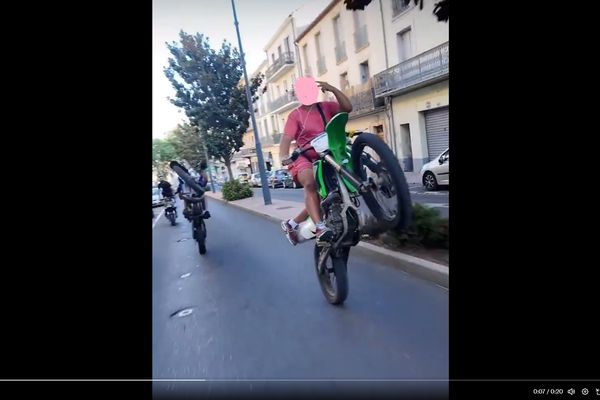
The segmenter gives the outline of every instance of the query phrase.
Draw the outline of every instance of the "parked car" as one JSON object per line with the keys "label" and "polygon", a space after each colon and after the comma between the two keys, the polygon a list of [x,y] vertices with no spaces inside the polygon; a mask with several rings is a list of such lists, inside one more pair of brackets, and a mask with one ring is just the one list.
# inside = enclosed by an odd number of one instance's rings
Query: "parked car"
{"label": "parked car", "polygon": [[449,185],[449,147],[442,154],[423,166],[421,171],[422,183],[426,190],[433,191],[438,189],[442,185]]}
{"label": "parked car", "polygon": [[249,181],[250,185],[253,187],[261,187],[262,185],[260,175],[260,173],[253,173],[250,178]]}
{"label": "parked car", "polygon": [[160,189],[157,187],[153,187],[152,190],[152,207],[159,207],[164,205],[164,201],[161,195]]}
{"label": "parked car", "polygon": [[287,170],[281,169],[282,170],[277,170],[273,172],[269,178],[269,184],[272,188],[281,187],[286,188],[290,187],[294,187],[294,183],[290,174]]}
{"label": "parked car", "polygon": [[237,178],[239,182],[244,183],[248,183],[249,179],[249,174],[245,173],[240,173]]}

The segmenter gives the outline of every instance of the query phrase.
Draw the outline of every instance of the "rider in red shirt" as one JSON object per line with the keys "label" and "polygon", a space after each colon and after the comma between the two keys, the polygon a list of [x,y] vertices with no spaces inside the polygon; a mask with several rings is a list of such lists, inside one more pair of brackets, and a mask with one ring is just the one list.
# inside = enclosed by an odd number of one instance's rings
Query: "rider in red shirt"
{"label": "rider in red shirt", "polygon": [[284,165],[288,165],[293,178],[303,186],[305,195],[305,207],[300,214],[294,218],[281,223],[282,228],[291,244],[295,246],[298,242],[297,233],[299,224],[307,219],[309,215],[315,224],[317,241],[330,241],[334,234],[321,219],[320,210],[320,201],[312,169],[312,162],[317,159],[317,154],[313,149],[303,153],[293,164],[289,158],[290,143],[295,139],[297,148],[302,148],[309,145],[310,141],[326,130],[319,108],[321,109],[327,122],[339,112],[352,112],[352,105],[349,99],[338,89],[325,82],[316,81],[323,92],[332,92],[338,102],[319,102],[309,105],[302,105],[289,114],[284,130],[280,145],[280,156]]}

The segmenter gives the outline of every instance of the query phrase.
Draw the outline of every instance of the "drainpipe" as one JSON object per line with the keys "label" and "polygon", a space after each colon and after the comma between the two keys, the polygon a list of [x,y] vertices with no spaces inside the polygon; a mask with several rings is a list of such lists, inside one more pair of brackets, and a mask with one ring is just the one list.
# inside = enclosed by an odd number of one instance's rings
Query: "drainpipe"
{"label": "drainpipe", "polygon": [[[398,156],[396,140],[396,127],[394,119],[393,109],[392,104],[392,98],[388,96],[385,97],[386,111],[386,115],[388,119],[388,125],[391,126],[390,132],[391,138],[392,151]],[[383,32],[383,39],[386,69],[389,69],[389,64],[386,35],[385,22],[383,11],[382,0],[379,0],[379,8],[381,20],[381,24]]]}
{"label": "drainpipe", "polygon": [[384,47],[385,61],[386,69],[389,68],[388,54],[387,47],[386,35],[384,19],[383,11],[382,6],[382,0],[379,0],[379,7],[381,20],[381,24],[383,32],[383,41]]}
{"label": "drainpipe", "polygon": [[297,66],[299,70],[298,73],[298,77],[299,77],[303,76],[302,61],[301,63],[300,52],[298,47],[298,43],[296,41],[296,31],[293,14],[297,9],[290,14],[290,15],[292,27],[293,43],[294,45],[296,58],[297,62]]}

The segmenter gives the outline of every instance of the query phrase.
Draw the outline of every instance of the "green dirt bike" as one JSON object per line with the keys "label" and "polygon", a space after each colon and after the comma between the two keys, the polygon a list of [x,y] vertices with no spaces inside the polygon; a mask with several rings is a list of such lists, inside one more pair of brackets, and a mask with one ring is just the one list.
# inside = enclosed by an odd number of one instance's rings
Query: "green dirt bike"
{"label": "green dirt bike", "polygon": [[[295,150],[286,162],[293,162],[304,154],[307,150],[314,149],[318,155],[318,159],[313,162],[313,170],[321,201],[321,214],[325,223],[334,233],[332,241],[325,243],[316,243],[314,250],[314,261],[319,282],[323,293],[329,303],[340,306],[348,296],[347,264],[350,248],[358,244],[361,239],[392,229],[407,230],[412,213],[410,194],[406,179],[397,159],[389,147],[377,135],[360,131],[352,134],[356,137],[352,143],[345,129],[349,113],[337,113],[326,126],[325,132],[312,140],[308,146]],[[300,243],[315,237],[315,224],[309,219],[300,225],[298,239]],[[366,207],[362,206],[361,199],[366,203]]]}

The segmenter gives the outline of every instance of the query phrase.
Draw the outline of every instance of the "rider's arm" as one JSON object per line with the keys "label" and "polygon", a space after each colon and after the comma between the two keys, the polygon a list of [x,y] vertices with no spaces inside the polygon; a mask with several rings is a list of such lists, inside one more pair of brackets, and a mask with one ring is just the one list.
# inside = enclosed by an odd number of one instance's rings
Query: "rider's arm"
{"label": "rider's arm", "polygon": [[348,98],[343,92],[331,85],[325,82],[317,81],[320,88],[324,91],[329,91],[334,94],[338,103],[339,103],[340,112],[350,113],[353,109],[351,101]]}
{"label": "rider's arm", "polygon": [[289,158],[290,145],[296,136],[299,129],[299,126],[297,118],[297,111],[292,111],[288,116],[284,129],[284,133],[281,138],[279,152],[280,160],[285,160]]}
{"label": "rider's arm", "polygon": [[285,134],[281,137],[279,153],[280,154],[280,158],[282,161],[288,159],[289,157],[289,152],[291,141],[292,143],[292,138]]}

